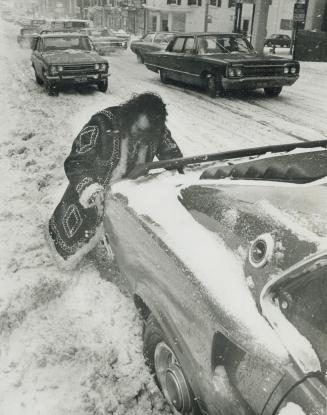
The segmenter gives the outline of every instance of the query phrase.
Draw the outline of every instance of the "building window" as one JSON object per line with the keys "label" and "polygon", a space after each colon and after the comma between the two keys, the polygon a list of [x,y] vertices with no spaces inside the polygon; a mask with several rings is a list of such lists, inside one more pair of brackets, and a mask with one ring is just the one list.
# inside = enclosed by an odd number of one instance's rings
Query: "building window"
{"label": "building window", "polygon": [[201,1],[203,0],[188,0],[188,4],[189,6],[192,5],[196,5],[201,6]]}
{"label": "building window", "polygon": [[173,4],[177,5],[181,5],[181,0],[167,0],[167,4],[169,5],[173,5]]}
{"label": "building window", "polygon": [[228,0],[228,8],[235,7],[235,0]]}
{"label": "building window", "polygon": [[281,19],[280,25],[280,29],[285,30],[292,30],[293,28],[293,20],[287,19]]}
{"label": "building window", "polygon": [[221,7],[222,5],[222,0],[210,0],[210,5],[213,6]]}

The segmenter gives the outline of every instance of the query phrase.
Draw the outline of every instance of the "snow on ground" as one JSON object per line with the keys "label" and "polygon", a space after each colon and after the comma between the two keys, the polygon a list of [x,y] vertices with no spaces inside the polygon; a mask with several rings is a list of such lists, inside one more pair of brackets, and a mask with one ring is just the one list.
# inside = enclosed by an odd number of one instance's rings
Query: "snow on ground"
{"label": "snow on ground", "polygon": [[151,90],[160,93],[166,102],[169,113],[168,124],[185,155],[200,154],[207,152],[268,144],[326,138],[327,92],[324,87],[327,82],[327,65],[323,63],[303,63],[300,80],[276,99],[267,99],[258,91],[245,97],[235,96],[223,99],[211,99],[198,90],[174,84],[162,85],[158,76],[136,62],[135,56],[129,50],[109,56],[112,74],[108,94],[101,94],[93,88],[78,92],[70,88],[56,98],[47,96],[42,87],[36,85],[29,58],[31,51],[21,49],[16,45],[17,26],[0,21],[0,122],[1,126],[0,153],[1,196],[0,217],[2,236],[0,243],[0,415],[124,414],[170,413],[149,374],[142,357],[141,324],[131,300],[125,296],[108,280],[102,279],[91,261],[85,260],[79,269],[73,272],[60,272],[53,263],[43,237],[44,224],[58,201],[67,183],[63,172],[63,162],[70,149],[73,138],[94,112],[107,106],[117,104],[130,97],[131,93]]}

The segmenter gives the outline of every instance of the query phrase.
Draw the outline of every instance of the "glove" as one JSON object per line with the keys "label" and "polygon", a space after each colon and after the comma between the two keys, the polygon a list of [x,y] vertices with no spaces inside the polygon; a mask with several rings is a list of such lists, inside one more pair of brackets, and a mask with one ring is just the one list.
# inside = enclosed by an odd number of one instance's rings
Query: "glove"
{"label": "glove", "polygon": [[80,196],[79,200],[81,204],[84,208],[90,208],[96,206],[97,206],[99,210],[100,208],[103,209],[104,195],[104,190],[103,186],[97,183],[92,183],[92,184],[84,189]]}

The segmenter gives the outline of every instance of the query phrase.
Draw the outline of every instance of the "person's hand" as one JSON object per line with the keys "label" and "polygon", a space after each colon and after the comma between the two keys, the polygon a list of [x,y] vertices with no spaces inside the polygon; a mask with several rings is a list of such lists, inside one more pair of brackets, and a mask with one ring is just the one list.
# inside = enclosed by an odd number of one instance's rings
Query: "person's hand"
{"label": "person's hand", "polygon": [[81,205],[85,208],[97,207],[99,212],[102,213],[104,204],[104,190],[103,186],[97,183],[93,183],[88,187],[84,190],[80,197],[80,201]]}

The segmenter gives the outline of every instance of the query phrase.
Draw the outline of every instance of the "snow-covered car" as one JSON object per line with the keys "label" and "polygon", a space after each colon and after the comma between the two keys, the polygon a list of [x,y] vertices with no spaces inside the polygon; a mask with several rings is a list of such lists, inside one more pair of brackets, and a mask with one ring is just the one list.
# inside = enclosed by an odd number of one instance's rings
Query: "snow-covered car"
{"label": "snow-covered car", "polygon": [[133,40],[130,45],[130,49],[136,54],[137,60],[140,63],[144,63],[144,60],[146,53],[164,50],[168,45],[170,41],[175,37],[175,33],[169,32],[155,32],[151,33],[146,33],[144,36],[137,40]]}
{"label": "snow-covered car", "polygon": [[145,54],[145,65],[149,70],[160,73],[161,82],[166,83],[170,80],[174,80],[204,88],[211,97],[224,95],[226,91],[240,90],[242,91],[263,88],[267,97],[277,97],[281,92],[283,87],[293,85],[299,77],[300,64],[296,60],[273,56],[269,56],[256,52],[244,35],[231,33],[185,33],[179,35],[168,45],[166,50]]}
{"label": "snow-covered car", "polygon": [[20,33],[17,37],[17,41],[20,46],[22,47],[26,47],[31,48],[34,44],[36,40],[36,39],[39,35],[39,27],[35,26],[25,26],[20,29]]}
{"label": "snow-covered car", "polygon": [[50,95],[57,95],[60,88],[68,84],[75,85],[96,84],[101,92],[106,92],[108,87],[108,73],[109,63],[94,50],[87,35],[76,33],[69,33],[52,32],[39,35],[34,46],[31,58],[37,84],[43,84]]}
{"label": "snow-covered car", "polygon": [[97,52],[101,55],[105,55],[118,49],[127,49],[128,40],[114,35],[110,35],[107,30],[102,30],[92,29],[81,29],[81,33],[87,34],[91,40],[94,47]]}
{"label": "snow-covered car", "polygon": [[[129,175],[133,179],[114,184],[108,197],[104,223],[105,234],[103,244],[110,257],[114,256],[127,286],[144,321],[144,354],[161,390],[175,411],[182,414],[265,415],[326,415],[327,327],[326,323],[327,269],[327,140],[263,147],[143,164]],[[185,175],[170,169],[184,167]]]}

